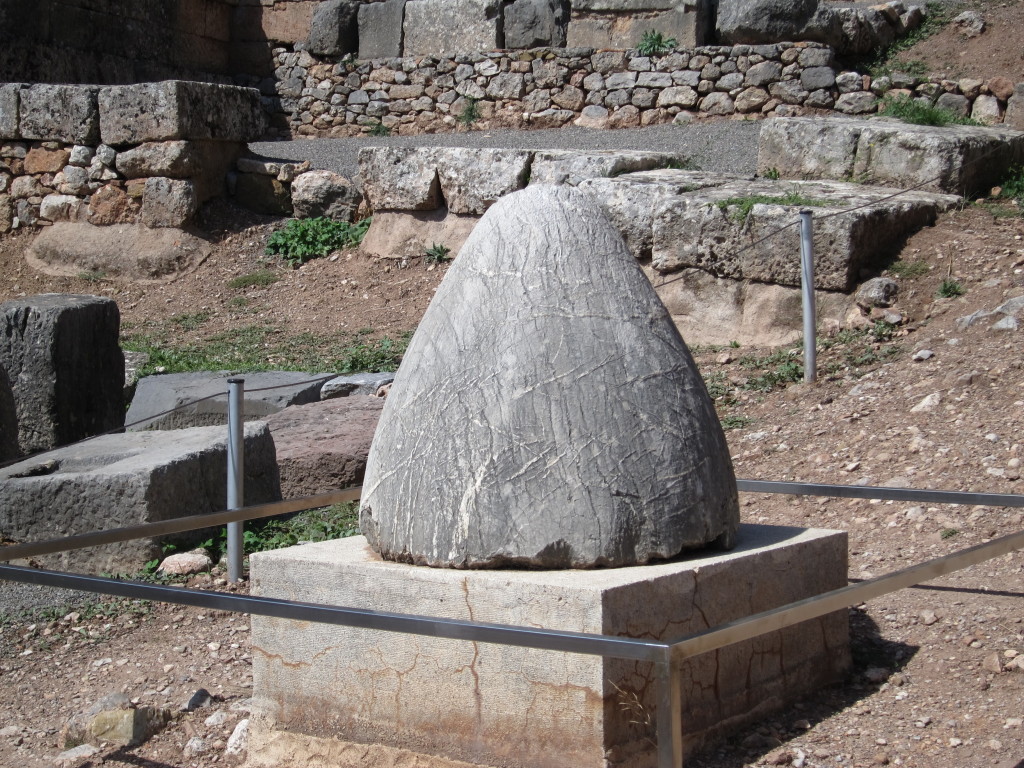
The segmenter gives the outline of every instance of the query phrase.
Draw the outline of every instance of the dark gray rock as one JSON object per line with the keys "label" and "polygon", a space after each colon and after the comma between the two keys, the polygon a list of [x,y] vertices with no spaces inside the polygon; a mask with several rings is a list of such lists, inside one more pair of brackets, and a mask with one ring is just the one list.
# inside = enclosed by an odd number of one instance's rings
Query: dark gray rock
{"label": "dark gray rock", "polygon": [[[78,445],[66,446],[0,470],[0,535],[20,543],[218,511],[226,507],[227,431],[224,427],[205,427],[185,430],[107,435]],[[147,561],[162,554],[158,540],[138,539],[107,546],[93,547],[38,558],[46,566],[69,570],[135,572]],[[246,424],[244,434],[244,502],[251,505],[280,500],[280,486],[273,441],[265,422]],[[193,544],[210,536],[209,529],[175,537],[181,544]]]}
{"label": "dark gray rock", "polygon": [[17,416],[13,391],[6,371],[0,366],[0,462],[14,458],[19,455],[17,436]]}
{"label": "dark gray rock", "polygon": [[0,346],[0,364],[9,379],[17,415],[19,448],[24,453],[46,450],[121,426],[124,422],[123,388],[124,378],[124,360],[119,345],[119,311],[115,302],[107,298],[83,295],[43,294],[0,304],[0,319],[3,342]]}
{"label": "dark gray rock", "polygon": [[365,60],[399,57],[402,53],[404,16],[406,0],[387,0],[383,2],[370,3],[361,5],[358,10],[359,60]]}
{"label": "dark gray rock", "polygon": [[818,0],[719,0],[716,26],[719,42],[735,44],[745,43],[758,44],[799,39],[798,35],[817,10]]}
{"label": "dark gray rock", "polygon": [[[303,372],[277,371],[240,374],[234,375],[226,371],[165,374],[144,377],[138,383],[135,396],[125,417],[127,424],[142,423],[128,428],[135,430],[155,430],[227,424],[227,379],[236,377],[244,380],[244,416],[246,420],[261,419],[288,406],[319,401],[324,376]],[[179,406],[187,406],[168,414],[157,415]],[[190,405],[194,401],[211,396],[208,400]]]}
{"label": "dark gray rock", "polygon": [[358,13],[360,4],[351,0],[325,0],[317,5],[313,13],[308,41],[308,50],[313,54],[319,56],[339,56],[358,51]]}
{"label": "dark gray rock", "polygon": [[170,80],[166,81],[106,87],[99,91],[99,125],[103,143],[114,146],[183,139],[247,142],[260,138],[265,130],[265,119],[257,89],[201,82]]}
{"label": "dark gray rock", "polygon": [[99,139],[99,117],[97,107],[97,87],[72,85],[36,84],[19,91],[19,131],[22,138],[28,139],[62,141],[66,143],[96,145]]}
{"label": "dark gray rock", "polygon": [[295,218],[326,217],[341,221],[352,222],[362,197],[355,185],[342,175],[326,170],[313,170],[297,176],[291,185],[290,191]]}
{"label": "dark gray rock", "polygon": [[888,307],[895,303],[899,292],[899,287],[894,279],[882,277],[877,277],[868,280],[859,287],[856,294],[856,303],[865,308]]}
{"label": "dark gray rock", "polygon": [[568,3],[563,0],[515,0],[504,8],[504,20],[505,47],[512,49],[526,49],[538,47],[564,47],[566,39],[566,26],[570,16]]}
{"label": "dark gray rock", "polygon": [[361,509],[361,530],[385,558],[445,567],[498,567],[516,565],[553,568],[635,565],[713,543],[730,544],[739,521],[737,492],[728,449],[711,401],[686,346],[653,289],[617,231],[590,196],[570,188],[538,185],[500,199],[477,225],[438,290],[411,343],[387,400],[369,457]]}
{"label": "dark gray rock", "polygon": [[356,395],[375,395],[379,388],[394,381],[394,373],[384,372],[382,373],[366,373],[340,376],[325,383],[321,389],[320,394],[321,400],[331,399]]}
{"label": "dark gray rock", "polygon": [[0,86],[0,139],[20,139],[19,126],[19,92],[27,85],[20,83],[6,83]]}

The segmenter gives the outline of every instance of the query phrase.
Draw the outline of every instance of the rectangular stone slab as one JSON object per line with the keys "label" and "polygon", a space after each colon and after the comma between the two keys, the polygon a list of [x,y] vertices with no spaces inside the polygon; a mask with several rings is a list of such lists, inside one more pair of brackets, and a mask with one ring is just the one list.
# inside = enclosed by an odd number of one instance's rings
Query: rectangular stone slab
{"label": "rectangular stone slab", "polygon": [[968,195],[987,191],[1004,177],[1009,168],[1024,161],[1024,132],[1003,127],[953,126],[920,126],[887,119],[799,118],[765,120],[759,139],[758,170],[762,174],[774,168],[783,178],[849,180],[905,188],[921,185],[924,189]]}
{"label": "rectangular stone slab", "polygon": [[[651,665],[579,655],[256,617],[252,624],[256,743],[272,745],[257,750],[259,765],[272,765],[278,750],[301,744],[313,754],[326,754],[341,740],[431,755],[440,766],[452,761],[520,768],[601,767],[634,759],[653,762],[655,708]],[[745,524],[733,552],[698,554],[684,560],[640,567],[581,571],[524,571],[435,569],[380,561],[360,537],[256,554],[251,558],[252,594],[359,608],[581,632],[653,638],[678,637],[847,584],[847,535],[843,532]],[[683,725],[690,748],[725,728],[756,718],[837,678],[849,664],[847,611],[843,611],[693,659],[681,666]],[[358,765],[366,750],[355,750],[350,762],[340,758],[334,765]]]}
{"label": "rectangular stone slab", "polygon": [[[812,210],[816,288],[823,290],[851,291],[862,268],[877,265],[898,248],[903,238],[933,221],[938,213],[959,204],[959,197],[925,192],[912,192],[889,199],[895,190],[849,183],[797,181],[763,181],[737,182],[687,193],[663,202],[653,223],[652,267],[662,274],[693,266],[719,276],[793,286],[800,286],[800,227],[792,226],[770,237],[766,236],[796,221],[802,208]],[[772,199],[753,206],[744,218],[739,201],[757,196]],[[785,204],[784,197],[792,193],[804,202]]]}
{"label": "rectangular stone slab", "polygon": [[409,0],[405,7],[404,32],[404,56],[439,56],[480,51],[491,51],[502,47],[501,32],[501,5],[495,0]]}
{"label": "rectangular stone slab", "polygon": [[[0,536],[21,543],[219,511],[226,507],[227,430],[223,427],[201,427],[177,431],[115,434],[48,452],[0,470]],[[156,540],[149,538],[34,558],[46,567],[93,572],[133,573],[162,552]],[[245,425],[245,503],[255,504],[280,500],[280,487],[273,441],[265,421]],[[181,535],[186,540],[202,540],[203,532]]]}
{"label": "rectangular stone slab", "polygon": [[65,143],[95,145],[99,137],[99,118],[97,108],[97,86],[35,84],[19,92],[19,130],[21,138],[60,141]]}

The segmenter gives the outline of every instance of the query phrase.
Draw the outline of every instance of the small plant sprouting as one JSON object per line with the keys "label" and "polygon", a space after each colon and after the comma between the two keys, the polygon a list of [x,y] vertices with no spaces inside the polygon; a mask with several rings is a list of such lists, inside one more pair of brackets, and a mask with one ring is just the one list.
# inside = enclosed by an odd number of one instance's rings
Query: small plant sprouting
{"label": "small plant sprouting", "polygon": [[378,122],[369,129],[368,135],[372,137],[387,137],[391,135],[391,130],[388,126],[381,122]]}
{"label": "small plant sprouting", "polygon": [[267,254],[280,254],[291,266],[296,267],[314,258],[326,255],[332,251],[342,248],[359,246],[371,222],[370,218],[354,223],[337,221],[324,217],[289,220],[284,228],[273,233],[268,240],[266,250]]}
{"label": "small plant sprouting", "polygon": [[169,319],[177,326],[186,331],[195,330],[200,327],[212,317],[211,313],[206,311],[191,313],[185,313],[174,315]]}
{"label": "small plant sprouting", "polygon": [[889,265],[887,270],[897,278],[908,279],[919,277],[928,273],[930,269],[927,263],[922,261],[909,261],[899,260]]}
{"label": "small plant sprouting", "polygon": [[101,282],[107,279],[107,275],[104,271],[98,270],[92,271],[84,271],[79,273],[78,277],[89,282]]}
{"label": "small plant sprouting", "polygon": [[279,280],[278,274],[271,270],[258,270],[258,271],[233,278],[228,282],[228,286],[233,289],[241,289],[259,286],[261,287],[271,285]]}
{"label": "small plant sprouting", "polygon": [[954,528],[943,528],[940,533],[940,539],[946,540],[954,537],[958,535],[959,531]]}
{"label": "small plant sprouting", "polygon": [[807,207],[825,207],[831,204],[827,201],[802,196],[794,191],[784,195],[752,195],[728,198],[717,202],[718,209],[725,211],[734,206],[737,208],[730,214],[733,219],[740,222],[746,221],[754,206],[758,204]]}
{"label": "small plant sprouting", "polygon": [[961,125],[982,125],[978,121],[958,115],[948,110],[924,103],[905,95],[893,96],[887,95],[880,104],[879,113],[893,117],[907,123],[932,126]]}
{"label": "small plant sprouting", "polygon": [[780,172],[777,167],[772,167],[765,170],[763,174],[763,178],[770,180],[780,180]]}
{"label": "small plant sprouting", "polygon": [[678,41],[672,37],[666,38],[659,32],[652,30],[644,32],[637,47],[637,52],[642,56],[646,57],[665,54],[671,51],[678,45]]}
{"label": "small plant sprouting", "polygon": [[440,264],[450,260],[451,249],[444,244],[434,243],[424,251],[425,262],[432,264]]}
{"label": "small plant sprouting", "polygon": [[959,281],[953,278],[948,277],[943,279],[936,293],[937,298],[955,298],[964,295],[965,289]]}
{"label": "small plant sprouting", "polygon": [[468,126],[480,119],[481,113],[477,98],[466,97],[464,105],[462,110],[459,114],[456,119],[458,123],[464,126]]}

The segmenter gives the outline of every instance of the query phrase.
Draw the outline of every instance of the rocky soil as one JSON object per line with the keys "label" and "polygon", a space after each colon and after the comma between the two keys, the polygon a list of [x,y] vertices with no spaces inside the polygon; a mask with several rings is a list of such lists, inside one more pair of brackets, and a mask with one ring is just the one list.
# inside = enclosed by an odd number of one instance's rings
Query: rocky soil
{"label": "rocky soil", "polygon": [[[900,277],[894,329],[864,318],[860,325],[879,330],[824,338],[817,385],[791,384],[760,392],[765,376],[798,352],[728,348],[694,349],[725,423],[738,477],[1021,494],[1024,422],[1024,331],[990,329],[996,318],[966,328],[958,319],[1024,295],[1024,216],[1004,206],[983,204],[952,212],[905,243],[902,262],[923,265]],[[751,765],[834,766],[896,765],[941,768],[1020,765],[1024,759],[1024,646],[1024,555],[1015,553],[850,609],[855,665],[845,680],[687,760],[687,766],[730,768]],[[122,603],[79,606],[33,615],[0,617],[0,767],[31,768],[54,765],[67,719],[107,693],[121,691],[138,703],[174,709],[172,724],[137,748],[108,748],[72,764],[154,768],[209,768],[240,763],[243,757],[226,753],[229,737],[246,714],[252,682],[247,618],[208,610]],[[128,331],[170,329],[180,339],[204,340],[239,322],[271,322],[284,333],[395,335],[414,328],[445,270],[414,261],[372,260],[356,252],[339,253],[293,271],[263,255],[266,237],[279,222],[216,207],[205,214],[216,247],[191,273],[162,284],[123,284],[99,277],[55,278],[33,271],[21,257],[30,236],[20,232],[0,238],[0,300],[45,291],[98,293],[118,300]],[[850,580],[866,579],[1021,530],[1024,510],[742,494],[744,521],[833,528],[849,531]],[[1019,42],[1024,3],[976,2],[990,23],[984,50],[974,42],[952,37],[943,59],[943,37],[905,54],[939,68],[949,59],[970,76],[1024,78]],[[269,268],[279,279],[271,285],[232,290],[229,279]],[[943,278],[956,278],[966,291],[953,299],[935,296]],[[192,578],[189,587],[228,589],[217,573]],[[210,691],[211,701],[190,712],[180,711],[200,687]],[[203,317],[195,323],[174,322],[180,316]],[[991,57],[1002,70],[987,71]]]}

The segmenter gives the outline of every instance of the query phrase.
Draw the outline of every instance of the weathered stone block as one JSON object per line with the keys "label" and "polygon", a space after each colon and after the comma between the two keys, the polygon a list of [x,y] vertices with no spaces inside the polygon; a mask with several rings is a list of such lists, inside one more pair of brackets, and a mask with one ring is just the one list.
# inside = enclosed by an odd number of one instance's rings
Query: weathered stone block
{"label": "weathered stone block", "polygon": [[403,28],[406,0],[385,0],[385,2],[378,2],[360,5],[358,12],[358,57],[362,60],[367,60],[398,57],[402,55]]}
{"label": "weathered stone block", "polygon": [[567,184],[574,187],[589,179],[603,177],[613,177],[628,173],[651,170],[686,161],[686,157],[681,154],[654,152],[611,150],[579,151],[567,150],[548,150],[534,152],[529,184]]}
{"label": "weathered stone block", "polygon": [[779,41],[800,39],[800,31],[810,21],[818,7],[818,0],[719,0],[716,25],[718,39],[725,43],[774,43]]}
{"label": "weathered stone block", "polygon": [[783,177],[852,179],[903,188],[921,185],[926,189],[963,194],[987,191],[1002,178],[1011,166],[1024,162],[1024,132],[998,127],[952,126],[940,127],[915,125],[884,119],[808,118],[766,121],[760,134],[758,167],[761,172],[774,167]]}
{"label": "weathered stone block", "polygon": [[287,186],[276,178],[261,174],[253,173],[240,173],[237,177],[235,188],[235,198],[240,205],[251,210],[269,215],[282,216],[290,216],[293,209],[289,190]]}
{"label": "weathered stone block", "polygon": [[28,85],[21,83],[5,83],[0,86],[0,139],[4,140],[21,138],[19,131],[19,92]]}
{"label": "weathered stone block", "polygon": [[[226,505],[227,431],[224,427],[203,427],[172,432],[149,432],[109,435],[78,445],[61,448],[0,470],[0,534],[19,543],[224,510]],[[133,572],[161,552],[158,540],[141,539],[41,557],[43,563],[66,570]],[[273,441],[265,422],[247,423],[244,435],[245,465],[244,477],[245,503],[256,504],[281,499]],[[208,533],[181,534],[180,541],[199,541]]]}
{"label": "weathered stone block", "polygon": [[[126,418],[127,425],[143,422],[129,428],[135,430],[161,430],[227,424],[227,379],[232,377],[231,373],[210,371],[149,376],[140,380]],[[319,401],[322,383],[304,383],[316,378],[316,374],[280,371],[239,374],[245,381],[245,388],[254,390],[266,387],[281,387],[261,392],[245,392],[243,416],[248,420],[261,419],[286,407]],[[216,396],[184,408],[179,407],[209,396]],[[171,409],[179,409],[162,416],[157,415]]]}
{"label": "weathered stone block", "polygon": [[19,130],[21,137],[27,139],[60,141],[72,144],[97,144],[100,136],[97,103],[98,87],[90,86],[35,84],[19,91]]}
{"label": "weathered stone block", "polygon": [[1015,86],[1013,95],[1009,98],[1004,116],[1004,124],[1016,130],[1024,130],[1024,83],[1019,83]]}
{"label": "weathered stone block", "polygon": [[441,206],[441,197],[434,152],[429,148],[385,147],[368,147],[360,150],[358,157],[364,195],[372,210],[433,210]]}
{"label": "weathered stone block", "polygon": [[361,195],[353,183],[339,174],[324,170],[314,170],[297,176],[291,185],[292,204],[296,218],[327,217],[341,221],[351,222],[362,199]]}
{"label": "weathered stone block", "polygon": [[168,141],[166,142],[148,142],[118,153],[115,161],[117,170],[120,174],[129,179],[145,177],[165,177],[181,179],[189,178],[199,172],[198,154],[194,143],[187,141]]}
{"label": "weathered stone block", "polygon": [[497,0],[408,0],[405,9],[404,34],[404,56],[444,55],[495,50],[504,46],[501,36],[501,3]]}
{"label": "weathered stone block", "polygon": [[[303,743],[315,755],[318,745],[358,742],[349,764],[414,764],[410,750],[446,760],[520,768],[655,764],[657,705],[651,665],[594,657],[253,616],[254,710],[249,758],[255,765],[268,768],[303,754]],[[360,537],[255,554],[251,558],[252,593],[262,596],[385,611],[569,631],[661,639],[680,637],[846,585],[846,533],[744,524],[735,551],[640,567],[585,571],[449,571],[379,561]],[[849,662],[847,611],[843,611],[683,662],[679,674],[686,751],[697,749],[703,740],[761,717],[841,677]],[[384,759],[375,749],[403,750]]]}
{"label": "weathered stone block", "polygon": [[198,209],[198,202],[193,184],[190,180],[173,179],[162,177],[146,178],[141,213],[141,220],[144,225],[151,228],[170,227],[181,227],[191,219]]}
{"label": "weathered stone block", "polygon": [[115,146],[147,142],[187,139],[202,139],[236,142],[251,141],[261,137],[265,129],[265,122],[258,89],[199,82],[170,80],[161,82],[105,87],[99,91],[99,124],[103,142]]}
{"label": "weathered stone block", "polygon": [[504,8],[504,29],[505,47],[512,49],[526,49],[538,47],[563,47],[566,42],[566,28],[569,17],[569,3],[565,0],[515,0]]}
{"label": "weathered stone block", "polygon": [[10,379],[5,369],[0,365],[0,463],[19,456],[18,442],[16,405]]}
{"label": "weathered stone block", "polygon": [[279,43],[292,44],[305,40],[308,35],[313,15],[319,3],[315,0],[290,0],[271,4],[255,3],[241,3],[234,9],[231,27],[236,39],[247,42],[256,41],[269,41]]}
{"label": "weathered stone block", "polygon": [[309,51],[314,55],[334,57],[356,52],[359,46],[358,37],[358,12],[361,4],[352,0],[325,0],[317,5],[312,17],[308,40]]}
{"label": "weathered stone block", "polygon": [[384,402],[384,398],[362,395],[353,395],[302,405],[294,405],[268,416],[267,421],[275,444],[283,498],[292,498],[316,494],[361,484],[365,471],[367,457]]}
{"label": "weathered stone block", "polygon": [[[764,238],[794,220],[801,208],[828,215],[814,221],[815,285],[818,289],[850,291],[862,268],[876,266],[897,249],[905,236],[934,221],[938,213],[959,204],[959,197],[914,191],[889,200],[893,190],[849,183],[788,181],[784,183],[759,181],[755,182],[735,182],[687,194],[664,203],[653,225],[652,267],[663,273],[694,266],[717,275],[785,285],[800,286],[799,229],[792,226],[769,239]],[[746,214],[742,206],[755,199],[764,201],[753,203]],[[841,214],[836,210],[864,206]]]}
{"label": "weathered stone block", "polygon": [[[713,406],[685,345],[619,234],[589,196],[570,188],[540,185],[503,198],[482,218],[438,289],[396,375],[369,458],[360,515],[362,531],[384,558],[445,567],[497,567],[516,565],[552,568],[631,565],[674,556],[684,549],[730,545],[739,517],[729,453]],[[462,381],[455,399],[447,382]],[[607,361],[630,359],[625,368]]]}
{"label": "weathered stone block", "polygon": [[46,450],[121,426],[125,422],[122,395],[124,376],[124,360],[119,345],[119,311],[115,302],[106,298],[83,295],[43,294],[0,304],[3,343],[0,347],[0,365],[5,371],[13,393],[18,423],[18,446],[23,453]]}
{"label": "weathered stone block", "polygon": [[629,11],[612,11],[602,7],[608,5],[621,5],[617,3],[592,3],[603,8],[591,10],[581,8],[577,2],[572,2],[572,15],[567,28],[567,43],[568,47],[613,48],[624,49],[637,47],[644,33],[653,29],[662,34],[666,38],[675,38],[679,47],[693,47],[708,43],[711,15],[707,2],[690,3],[655,0],[658,8],[641,12]]}

